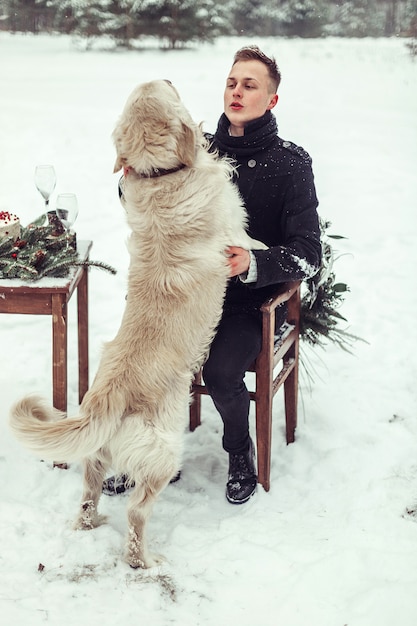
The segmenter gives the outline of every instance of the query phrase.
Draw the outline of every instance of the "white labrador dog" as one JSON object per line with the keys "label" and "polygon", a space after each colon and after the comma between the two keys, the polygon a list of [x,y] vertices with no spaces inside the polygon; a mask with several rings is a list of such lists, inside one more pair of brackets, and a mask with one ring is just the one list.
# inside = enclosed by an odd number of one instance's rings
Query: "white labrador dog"
{"label": "white labrador dog", "polygon": [[183,436],[188,414],[190,382],[207,354],[221,311],[228,275],[225,253],[226,246],[259,247],[245,233],[246,219],[241,200],[231,180],[231,165],[207,151],[201,129],[193,122],[170,81],[157,80],[140,85],[131,94],[113,133],[117,156],[114,172],[125,169],[122,200],[132,232],[128,244],[130,259],[127,303],[120,328],[114,340],[105,345],[96,377],[80,408],[80,416],[66,419],[38,396],[29,396],[18,402],[11,411],[11,427],[17,438],[37,455],[57,461],[84,461],[84,488],[80,511],[75,523],[76,529],[91,529],[102,523],[97,508],[106,471],[111,467],[117,472],[129,474],[135,485],[128,502],[128,535],[126,560],[133,567],[151,568],[162,558],[149,552],[145,536],[145,527],[156,497],[179,470]]}

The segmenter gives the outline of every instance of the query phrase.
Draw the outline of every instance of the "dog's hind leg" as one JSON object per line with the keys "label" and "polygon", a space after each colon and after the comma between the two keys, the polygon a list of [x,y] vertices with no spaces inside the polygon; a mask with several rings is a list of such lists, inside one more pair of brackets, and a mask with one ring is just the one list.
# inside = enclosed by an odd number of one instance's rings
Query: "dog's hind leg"
{"label": "dog's hind leg", "polygon": [[134,490],[130,496],[128,506],[128,538],[126,556],[127,563],[133,568],[149,568],[159,564],[164,560],[162,556],[150,553],[147,546],[146,531],[146,526],[156,499],[160,492],[166,485],[169,481],[170,476],[164,480],[160,480],[159,485],[153,484],[152,486],[145,481],[137,483]]}
{"label": "dog's hind leg", "polygon": [[102,461],[97,458],[85,458],[83,462],[84,477],[83,494],[79,514],[74,523],[74,529],[83,530],[89,530],[98,526],[106,520],[105,516],[98,515],[97,510],[98,502],[102,492],[102,482],[105,476],[107,465],[104,465]]}

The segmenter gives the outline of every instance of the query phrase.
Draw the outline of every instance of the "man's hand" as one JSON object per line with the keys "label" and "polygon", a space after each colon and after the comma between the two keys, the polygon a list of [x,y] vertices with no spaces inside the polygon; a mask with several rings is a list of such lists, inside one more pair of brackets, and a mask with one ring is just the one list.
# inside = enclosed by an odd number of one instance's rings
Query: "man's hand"
{"label": "man's hand", "polygon": [[229,246],[226,250],[227,259],[227,263],[229,267],[229,276],[233,277],[246,272],[249,270],[250,262],[250,255],[248,250],[239,247],[233,246]]}

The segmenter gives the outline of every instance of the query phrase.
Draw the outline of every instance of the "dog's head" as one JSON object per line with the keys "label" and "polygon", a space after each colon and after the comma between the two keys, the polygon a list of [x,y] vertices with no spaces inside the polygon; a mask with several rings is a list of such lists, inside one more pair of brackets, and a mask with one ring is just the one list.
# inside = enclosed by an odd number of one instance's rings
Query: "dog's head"
{"label": "dog's head", "polygon": [[137,173],[148,174],[157,169],[171,169],[180,165],[193,166],[195,158],[197,144],[202,142],[202,135],[200,129],[194,122],[182,103],[176,90],[168,80],[156,80],[137,86],[129,97],[112,135],[116,148],[117,156],[114,168],[115,173],[123,167],[132,167]]}

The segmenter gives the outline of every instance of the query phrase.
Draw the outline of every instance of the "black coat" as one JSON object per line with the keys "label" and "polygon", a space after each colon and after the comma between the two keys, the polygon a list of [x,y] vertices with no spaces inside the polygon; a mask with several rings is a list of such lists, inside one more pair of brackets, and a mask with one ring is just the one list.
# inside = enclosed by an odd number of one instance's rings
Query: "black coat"
{"label": "black coat", "polygon": [[277,284],[290,280],[302,279],[315,274],[320,265],[321,252],[319,220],[317,210],[318,206],[310,157],[302,148],[278,137],[275,117],[268,110],[264,116],[248,124],[243,137],[233,137],[228,134],[229,121],[225,114],[221,115],[216,133],[211,137],[212,145],[222,155],[227,155],[235,160],[237,167],[236,181],[249,216],[249,235],[265,243],[270,249],[253,251],[257,261],[258,277],[255,283],[245,284],[237,277],[229,281],[225,303],[225,310],[256,310],[276,290]]}

